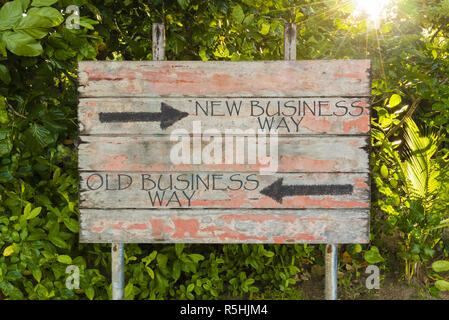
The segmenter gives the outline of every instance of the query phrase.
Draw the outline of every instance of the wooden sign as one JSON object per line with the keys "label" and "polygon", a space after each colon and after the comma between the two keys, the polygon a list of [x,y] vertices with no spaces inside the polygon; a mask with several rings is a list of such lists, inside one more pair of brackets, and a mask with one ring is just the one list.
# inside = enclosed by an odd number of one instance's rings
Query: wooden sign
{"label": "wooden sign", "polygon": [[366,60],[333,60],[327,61],[190,62],[147,61],[143,62],[79,62],[79,104],[80,242],[125,242],[262,243],[367,243],[369,239],[370,184],[368,163],[370,123],[370,62]]}

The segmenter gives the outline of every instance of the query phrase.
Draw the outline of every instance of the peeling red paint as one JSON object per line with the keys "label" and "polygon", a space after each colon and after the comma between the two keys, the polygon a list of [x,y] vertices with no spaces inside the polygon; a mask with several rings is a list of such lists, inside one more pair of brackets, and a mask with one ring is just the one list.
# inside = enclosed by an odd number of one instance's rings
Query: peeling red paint
{"label": "peeling red paint", "polygon": [[[112,84],[125,82],[129,85],[126,89],[128,93],[135,93],[136,87],[139,94],[144,83],[147,91],[161,95],[171,95],[175,92],[180,95],[199,94],[206,94],[212,92],[216,95],[243,92],[264,92],[269,93],[274,91],[281,90],[286,93],[301,90],[313,91],[318,93],[322,88],[322,82],[332,79],[330,75],[325,78],[319,76],[319,72],[306,71],[324,67],[323,62],[308,61],[308,65],[298,69],[283,63],[278,64],[275,69],[264,63],[264,69],[258,68],[246,73],[242,69],[232,73],[220,68],[216,73],[209,70],[180,65],[169,62],[159,63],[153,72],[146,68],[126,69],[127,63],[116,64],[117,67],[111,68],[108,75],[91,65],[84,64],[82,69],[87,75],[87,79],[82,82],[108,81]],[[336,61],[329,65],[334,71],[333,78],[358,80],[362,83],[368,83],[368,73],[354,70],[363,70],[364,62],[354,61],[340,63]],[[336,87],[341,84],[335,83]]]}
{"label": "peeling red paint", "polygon": [[302,233],[301,233],[294,236],[273,236],[273,239],[274,243],[280,244],[284,243],[302,241],[310,241],[323,240],[323,238],[315,238],[312,234]]}
{"label": "peeling red paint", "polygon": [[228,215],[223,215],[219,216],[219,218],[229,224],[233,221],[250,221],[262,223],[268,221],[272,220],[292,223],[298,218],[294,215],[280,215],[278,216],[274,214],[267,214],[263,215],[261,214],[257,215],[251,214],[226,214]]}
{"label": "peeling red paint", "polygon": [[150,219],[152,230],[151,236],[154,238],[159,238],[165,233],[169,233],[173,231],[173,228],[172,228],[166,224],[166,220],[162,219]]}
{"label": "peeling red paint", "polygon": [[128,225],[127,230],[144,230],[148,229],[148,225],[144,224],[134,224],[129,226]]}
{"label": "peeling red paint", "polygon": [[115,230],[119,230],[123,229],[123,226],[124,222],[119,222],[117,223],[112,223],[110,224],[110,228]]}
{"label": "peeling red paint", "polygon": [[366,184],[366,179],[360,178],[356,178],[354,179],[355,183],[355,186],[359,188],[368,189],[369,187],[367,183]]}
{"label": "peeling red paint", "polygon": [[95,232],[101,232],[105,229],[102,227],[92,227],[91,230]]}
{"label": "peeling red paint", "polygon": [[204,232],[208,232],[212,233],[212,238],[217,238],[223,241],[226,240],[236,240],[245,241],[250,240],[261,241],[265,241],[270,240],[266,237],[263,237],[248,235],[245,234],[232,229],[228,227],[223,227],[219,228],[215,226],[211,226],[205,228],[200,231]]}
{"label": "peeling red paint", "polygon": [[343,122],[343,132],[349,132],[352,130],[357,131],[355,132],[365,133],[369,132],[370,128],[370,117],[367,115],[363,116],[361,116],[353,120],[351,120]]}
{"label": "peeling red paint", "polygon": [[[350,229],[352,240],[366,243],[369,212],[369,178],[367,166],[359,161],[366,152],[360,149],[367,144],[366,139],[349,135],[368,133],[370,128],[369,106],[366,98],[344,98],[348,113],[353,106],[365,108],[359,117],[346,114],[332,115],[332,108],[341,97],[369,95],[369,61],[309,61],[279,63],[273,68],[273,62],[253,63],[255,67],[239,68],[239,64],[230,62],[231,70],[218,63],[198,64],[187,62],[139,62],[139,66],[128,62],[101,63],[97,62],[80,62],[80,77],[81,110],[80,122],[86,143],[80,145],[83,175],[98,171],[109,175],[103,186],[96,190],[81,189],[80,200],[81,211],[92,210],[96,215],[82,214],[83,235],[89,233],[100,240],[124,237],[135,240],[170,242],[230,242],[234,243],[251,242],[282,243],[308,242],[321,243]],[[277,97],[284,100],[301,96],[320,97],[321,103],[332,97],[331,103],[318,106],[316,112],[324,111],[324,116],[294,114],[288,121],[293,127],[280,127],[280,133],[287,135],[309,134],[312,138],[281,137],[282,153],[279,158],[279,176],[258,178],[259,184],[256,190],[242,189],[184,189],[193,193],[189,204],[188,196],[173,186],[166,190],[164,201],[151,203],[147,190],[142,190],[142,177],[133,178],[133,183],[116,194],[117,174],[150,174],[154,176],[181,173],[222,173],[228,180],[230,172],[244,175],[265,168],[266,164],[173,164],[169,157],[169,150],[174,144],[160,138],[148,138],[152,133],[161,136],[160,125],[157,121],[147,124],[103,124],[97,116],[99,112],[134,111],[135,101],[139,100],[137,111],[155,112],[156,105],[167,98],[182,106],[181,111],[189,110],[190,118],[161,133],[166,136],[176,128],[189,128],[190,120],[203,119],[211,129],[217,122],[209,121],[208,114],[202,118],[191,111],[192,98],[186,108],[183,98],[195,97],[203,101],[219,97],[273,100]],[[282,176],[286,185],[349,184],[354,186],[354,193],[342,195],[285,196],[281,203],[259,192]],[[255,119],[246,114],[215,119],[225,119],[218,129],[233,127],[252,128]],[[314,135],[335,135],[318,145]],[[176,191],[183,210],[175,210],[178,204],[171,194]],[[201,208],[234,209],[221,211]],[[98,215],[107,222],[98,223]],[[87,101],[86,97],[92,97],[98,101]],[[105,190],[108,181],[111,189]],[[139,136],[131,137],[136,131]]]}
{"label": "peeling red paint", "polygon": [[199,230],[200,224],[198,220],[194,219],[182,219],[172,218],[172,220],[175,226],[175,230],[174,232],[171,236],[171,238],[186,238],[186,233],[189,234],[188,238],[196,238]]}

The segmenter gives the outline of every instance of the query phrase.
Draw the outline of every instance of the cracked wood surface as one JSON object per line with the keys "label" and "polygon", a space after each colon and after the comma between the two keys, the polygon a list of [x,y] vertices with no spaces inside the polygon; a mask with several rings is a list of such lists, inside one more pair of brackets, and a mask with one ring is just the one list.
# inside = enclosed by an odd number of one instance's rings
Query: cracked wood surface
{"label": "cracked wood surface", "polygon": [[[369,243],[370,180],[369,176],[370,112],[369,100],[371,95],[370,60],[329,60],[325,61],[253,61],[249,62],[149,61],[84,61],[79,63],[79,104],[80,242],[128,242],[253,243]],[[208,136],[196,151],[205,152],[209,141],[223,134],[223,145],[218,151],[222,153],[220,163],[206,163],[202,155],[199,163],[174,163],[170,154],[176,144],[187,137],[186,144],[194,151],[195,137],[201,134]],[[259,170],[269,164],[271,141],[257,140],[256,131],[267,128],[278,134],[278,172],[272,175],[262,174]],[[233,142],[230,148],[225,147],[226,129]],[[245,149],[235,148],[236,138],[244,140]],[[225,155],[231,151],[233,163],[227,162]],[[201,123],[200,133],[195,131],[195,123]],[[257,149],[267,149],[267,154],[259,155]],[[241,156],[245,163],[237,163],[236,155]],[[293,59],[293,46],[287,55]]]}

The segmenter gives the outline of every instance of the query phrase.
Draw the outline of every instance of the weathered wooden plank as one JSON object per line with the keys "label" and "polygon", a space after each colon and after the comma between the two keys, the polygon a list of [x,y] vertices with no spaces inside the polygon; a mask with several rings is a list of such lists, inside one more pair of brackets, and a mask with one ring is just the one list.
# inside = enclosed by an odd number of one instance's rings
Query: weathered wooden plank
{"label": "weathered wooden plank", "polygon": [[[236,150],[237,140],[227,141],[222,137],[222,153],[220,162],[215,162],[212,157],[207,159],[206,155],[214,156],[214,152],[209,150],[207,146],[211,141],[202,141],[188,136],[182,137],[191,140],[185,143],[190,146],[189,156],[183,161],[171,154],[172,150],[175,155],[181,154],[174,148],[180,141],[171,141],[169,136],[108,137],[91,136],[81,136],[79,150],[79,170],[104,171],[192,171],[196,170],[209,171],[243,172],[247,171],[288,172],[369,172],[367,146],[369,142],[369,137],[278,137],[277,145],[268,139],[266,143],[253,137],[255,141],[249,141],[248,137],[241,137],[243,141]],[[201,148],[195,149],[196,154],[201,153],[202,157],[192,157],[194,140],[201,142]],[[243,157],[243,161],[237,158],[237,154]],[[257,155],[260,148],[261,156]]]}
{"label": "weathered wooden plank", "polygon": [[260,208],[268,209],[281,208],[369,208],[369,182],[367,173],[360,174],[340,173],[320,173],[261,175],[257,173],[223,173],[177,172],[163,173],[141,172],[137,173],[103,172],[80,172],[80,208],[152,208],[156,209],[175,208]]}
{"label": "weathered wooden plank", "polygon": [[369,97],[371,92],[370,81],[370,60],[315,60],[307,61],[210,61],[206,63],[198,61],[79,61],[79,92],[81,97],[121,97],[125,96],[142,97],[289,97],[337,96]]}
{"label": "weathered wooden plank", "polygon": [[296,60],[296,23],[285,23],[284,26],[284,60]]}
{"label": "weathered wooden plank", "polygon": [[[314,97],[310,98],[240,98],[235,99],[223,98],[212,99],[196,98],[170,98],[166,99],[154,98],[106,98],[80,99],[78,114],[81,134],[96,134],[100,135],[119,134],[169,134],[175,130],[184,129],[192,132],[192,121],[199,121],[203,130],[216,129],[223,133],[232,128],[237,128],[243,131],[251,129],[256,132],[260,129],[273,131],[277,130],[278,134],[287,135],[310,134],[320,134],[357,135],[369,133],[370,121],[369,98],[326,98]],[[144,121],[140,118],[130,119],[123,117],[120,121],[106,122],[99,115],[112,114],[121,115],[149,113],[160,114],[162,104],[168,105],[175,109],[181,114],[188,114],[161,130],[161,120],[157,118],[153,121]]]}
{"label": "weathered wooden plank", "polygon": [[165,56],[165,28],[164,24],[158,23],[153,23],[152,28],[152,48],[153,60],[158,61],[164,60]]}
{"label": "weathered wooden plank", "polygon": [[369,210],[365,209],[351,210],[346,209],[342,210],[313,209],[272,211],[260,210],[154,210],[80,209],[80,242],[104,243],[109,242],[166,243],[180,242],[195,243],[369,243]]}

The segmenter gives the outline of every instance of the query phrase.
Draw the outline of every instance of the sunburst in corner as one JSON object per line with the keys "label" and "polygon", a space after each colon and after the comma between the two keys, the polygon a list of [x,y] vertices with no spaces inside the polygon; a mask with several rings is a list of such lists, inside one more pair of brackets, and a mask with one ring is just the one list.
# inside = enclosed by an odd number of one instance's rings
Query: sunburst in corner
{"label": "sunburst in corner", "polygon": [[356,16],[361,16],[366,15],[370,21],[374,23],[375,28],[378,28],[381,20],[386,17],[386,10],[389,6],[393,0],[354,0],[354,10],[353,14]]}

